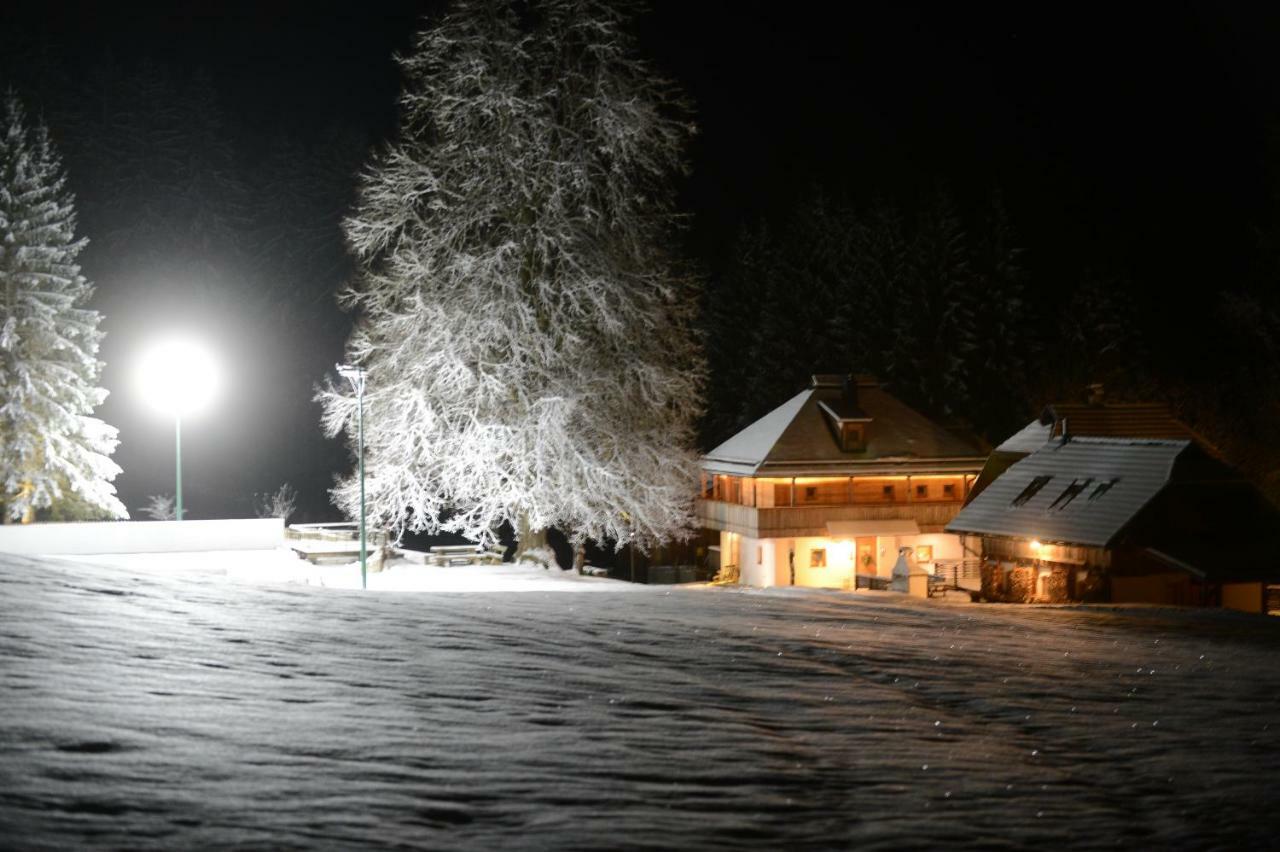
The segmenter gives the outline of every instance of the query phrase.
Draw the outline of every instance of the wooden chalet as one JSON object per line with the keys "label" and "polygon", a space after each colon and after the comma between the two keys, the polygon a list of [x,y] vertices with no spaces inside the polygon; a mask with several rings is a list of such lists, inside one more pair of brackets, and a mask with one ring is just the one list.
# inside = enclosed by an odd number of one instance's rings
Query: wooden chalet
{"label": "wooden chalet", "polygon": [[1280,607],[1280,512],[1245,479],[1189,437],[1175,439],[1075,436],[1068,418],[1065,430],[1051,423],[1032,424],[996,450],[1017,456],[975,491],[964,508],[945,529],[981,544],[983,597],[992,600],[1027,602],[1097,601],[1219,605],[1255,613]]}
{"label": "wooden chalet", "polygon": [[759,586],[789,585],[852,588],[889,577],[900,555],[929,571],[965,560],[960,538],[943,530],[959,511],[987,456],[978,440],[949,432],[895,398],[868,376],[816,375],[810,386],[705,455],[702,460],[702,492],[696,506],[700,524],[717,541],[721,566],[737,570],[741,583]]}

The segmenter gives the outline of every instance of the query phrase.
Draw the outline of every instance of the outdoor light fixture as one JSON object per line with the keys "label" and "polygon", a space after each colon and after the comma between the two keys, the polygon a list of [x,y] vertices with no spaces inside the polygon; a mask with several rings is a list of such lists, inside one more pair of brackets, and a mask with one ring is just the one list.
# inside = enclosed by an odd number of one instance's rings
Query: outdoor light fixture
{"label": "outdoor light fixture", "polygon": [[159,412],[174,419],[175,431],[176,520],[181,521],[184,515],[181,458],[181,420],[203,410],[215,396],[219,381],[218,372],[214,359],[208,350],[195,341],[180,339],[171,339],[158,343],[147,350],[140,362],[138,373],[138,385],[147,402]]}
{"label": "outdoor light fixture", "polygon": [[358,451],[358,469],[360,485],[360,518],[359,531],[362,589],[367,588],[366,510],[363,452],[363,400],[366,373],[362,366],[335,364],[338,373],[350,382],[357,397]]}
{"label": "outdoor light fixture", "polygon": [[1043,546],[1039,540],[1032,540],[1030,543],[1030,547],[1033,552],[1038,554],[1041,550]]}

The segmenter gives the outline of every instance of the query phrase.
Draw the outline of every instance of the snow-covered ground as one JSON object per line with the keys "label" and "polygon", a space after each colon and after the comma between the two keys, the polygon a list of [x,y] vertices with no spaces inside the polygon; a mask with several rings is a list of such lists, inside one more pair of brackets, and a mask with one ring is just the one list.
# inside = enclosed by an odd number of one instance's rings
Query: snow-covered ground
{"label": "snow-covered ground", "polygon": [[409,594],[246,582],[220,566],[94,565],[0,555],[0,845],[6,848],[387,847],[433,849],[555,848],[1273,848],[1280,831],[1280,620],[1204,611],[942,606],[891,595],[657,587],[548,586],[523,593]]}
{"label": "snow-covered ground", "polygon": [[[261,584],[299,584],[338,589],[361,589],[361,576],[358,562],[316,565],[300,558],[289,548],[256,551],[113,554],[63,557],[78,562],[173,575],[224,576],[234,581]],[[367,589],[378,591],[461,592],[564,591],[625,591],[639,588],[627,583],[529,564],[428,566],[402,558],[390,559],[379,572],[370,561],[366,577]]]}

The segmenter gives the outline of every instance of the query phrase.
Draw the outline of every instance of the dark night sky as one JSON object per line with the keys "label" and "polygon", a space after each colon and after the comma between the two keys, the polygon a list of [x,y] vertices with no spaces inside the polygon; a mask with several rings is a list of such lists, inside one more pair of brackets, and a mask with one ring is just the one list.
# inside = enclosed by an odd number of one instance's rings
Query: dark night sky
{"label": "dark night sky", "polygon": [[[1125,270],[1140,301],[1153,310],[1185,310],[1194,303],[1175,295],[1209,281],[1214,288],[1246,273],[1251,227],[1272,215],[1267,133],[1280,105],[1280,62],[1274,57],[1280,21],[1274,14],[1220,10],[1213,4],[1137,8],[1017,5],[999,9],[952,3],[938,8],[854,3],[835,13],[828,3],[656,3],[640,24],[642,50],[694,99],[700,128],[683,202],[693,215],[689,252],[713,273],[722,265],[735,232],[754,217],[779,218],[815,185],[860,204],[881,197],[906,200],[941,185],[964,199],[1000,190],[1043,287],[1065,286],[1084,267]],[[393,129],[398,76],[390,54],[406,48],[422,13],[440,4],[368,1],[321,13],[315,3],[169,3],[161,7],[57,1],[7,3],[0,16],[4,39],[73,57],[62,69],[73,76],[104,50],[129,60],[144,57],[185,71],[200,65],[212,73],[225,109],[248,126],[305,134],[335,124],[359,128],[376,140]]]}
{"label": "dark night sky", "polygon": [[[1270,48],[1280,28],[1274,15],[1176,5],[1156,11],[1081,6],[1059,13],[1020,4],[1005,8],[850,8],[833,12],[825,2],[656,4],[641,24],[644,52],[694,98],[700,130],[687,197],[696,217],[698,253],[707,253],[747,215],[780,209],[815,182],[859,197],[910,192],[944,183],[963,192],[1002,188],[1028,239],[1046,250],[1080,251],[1079,238],[1124,258],[1160,234],[1131,232],[1134,218],[1155,222],[1156,229],[1214,230],[1212,223],[1262,215],[1267,199],[1264,128],[1276,113],[1280,65]],[[423,12],[440,8],[441,3],[373,2],[317,13],[312,3],[174,3],[155,8],[127,4],[18,2],[6,14],[36,38],[78,47],[86,59],[99,50],[212,71],[228,109],[261,126],[315,127],[338,120],[384,135],[392,128],[398,78],[389,54],[405,48]]]}

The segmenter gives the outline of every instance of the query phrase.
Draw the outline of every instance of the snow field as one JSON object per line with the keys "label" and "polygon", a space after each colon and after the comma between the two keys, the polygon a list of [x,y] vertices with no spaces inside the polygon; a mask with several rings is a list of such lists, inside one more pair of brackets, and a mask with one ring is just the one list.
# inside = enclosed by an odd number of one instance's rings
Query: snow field
{"label": "snow field", "polygon": [[1053,609],[1000,606],[937,607],[903,597],[636,586],[617,594],[381,594],[302,586],[262,586],[194,570],[181,573],[0,556],[0,838],[17,849],[86,846],[184,848],[239,844],[263,848],[837,848],[1265,848],[1280,830],[1280,801],[1272,777],[1279,760],[1280,622],[1206,611]]}

